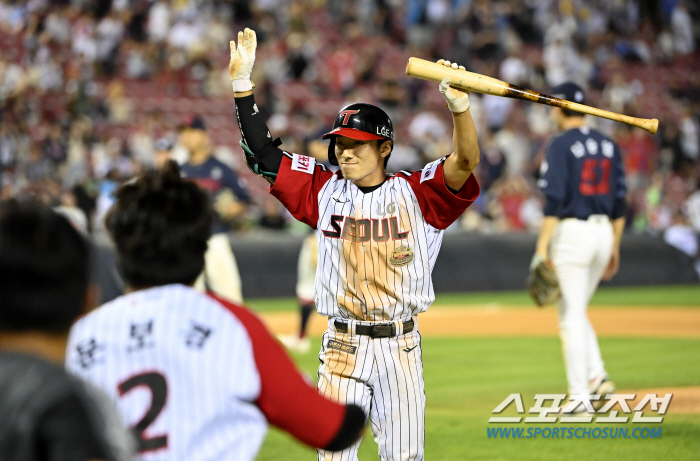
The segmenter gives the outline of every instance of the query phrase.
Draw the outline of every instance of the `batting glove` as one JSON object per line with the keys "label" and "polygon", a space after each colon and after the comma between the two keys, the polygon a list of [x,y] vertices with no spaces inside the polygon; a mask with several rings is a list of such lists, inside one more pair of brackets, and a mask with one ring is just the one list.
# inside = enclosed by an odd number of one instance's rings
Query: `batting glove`
{"label": "batting glove", "polygon": [[[458,114],[467,111],[470,106],[468,92],[464,92],[450,87],[451,81],[450,77],[446,77],[439,83],[439,90],[447,102],[447,105],[451,112]],[[446,60],[441,59],[436,63],[442,64],[453,69],[466,70],[464,66],[460,66],[456,63],[452,63]]]}
{"label": "batting glove", "polygon": [[250,78],[255,58],[257,43],[255,31],[247,28],[243,31],[238,33],[238,47],[235,41],[230,41],[230,47],[231,53],[229,67],[229,74],[232,81],[233,92],[243,92],[252,90],[254,86]]}

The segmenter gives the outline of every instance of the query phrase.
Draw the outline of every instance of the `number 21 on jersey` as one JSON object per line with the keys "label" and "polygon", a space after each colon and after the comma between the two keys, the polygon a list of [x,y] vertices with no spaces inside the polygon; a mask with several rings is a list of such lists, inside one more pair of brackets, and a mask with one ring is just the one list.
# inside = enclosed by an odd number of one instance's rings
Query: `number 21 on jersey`
{"label": "number 21 on jersey", "polygon": [[581,173],[579,188],[580,193],[585,196],[596,195],[605,195],[609,193],[609,180],[611,164],[610,160],[606,158],[587,158],[584,161]]}
{"label": "number 21 on jersey", "polygon": [[602,156],[596,155],[599,153],[598,144],[593,138],[586,139],[585,148],[582,143],[577,142],[572,146],[571,150],[574,155],[579,158],[584,156],[586,152],[589,154],[584,160],[582,167],[579,188],[580,193],[585,196],[598,195],[605,195],[609,193],[610,189],[609,183],[611,166],[611,159],[614,154],[614,145],[608,140],[602,142]]}

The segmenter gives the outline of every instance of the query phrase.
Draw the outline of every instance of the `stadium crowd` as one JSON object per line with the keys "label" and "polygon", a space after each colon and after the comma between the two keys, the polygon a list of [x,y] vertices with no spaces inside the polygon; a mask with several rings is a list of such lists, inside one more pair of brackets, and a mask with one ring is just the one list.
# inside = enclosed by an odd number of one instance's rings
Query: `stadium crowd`
{"label": "stadium crowd", "polygon": [[[178,128],[186,116],[201,114],[218,156],[245,180],[251,173],[243,166],[227,68],[231,32],[250,26],[258,32],[260,65],[255,67],[256,99],[274,134],[281,137],[287,150],[325,159],[326,145],[319,140],[342,105],[352,101],[372,101],[387,110],[393,120],[397,139],[389,169],[417,169],[451,151],[449,114],[434,84],[406,77],[403,70],[408,57],[449,58],[475,71],[544,93],[559,82],[573,80],[586,89],[588,105],[661,121],[657,135],[599,118],[589,121],[619,142],[625,155],[629,190],[628,231],[655,233],[696,255],[700,223],[700,9],[696,3],[682,0],[357,0],[0,0],[0,199],[30,193],[69,211],[86,230],[96,231],[117,184],[171,156],[184,163],[189,155],[178,140]],[[541,198],[535,184],[546,143],[554,129],[546,106],[472,93],[472,113],[478,128],[482,159],[477,172],[484,193],[454,227],[481,232],[537,231],[541,218]],[[277,203],[269,199],[261,181],[247,181],[253,203],[244,217],[229,223],[233,231],[244,232],[258,227],[285,228],[293,225]]]}

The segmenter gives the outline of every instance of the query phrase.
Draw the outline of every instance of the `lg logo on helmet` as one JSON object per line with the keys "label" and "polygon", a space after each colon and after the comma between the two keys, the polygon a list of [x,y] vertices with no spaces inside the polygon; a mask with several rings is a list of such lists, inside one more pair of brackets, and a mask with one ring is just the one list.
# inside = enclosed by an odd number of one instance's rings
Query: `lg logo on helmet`
{"label": "lg logo on helmet", "polygon": [[376,134],[385,137],[392,138],[393,140],[393,135],[392,130],[388,129],[387,127],[381,126],[377,126],[376,129]]}
{"label": "lg logo on helmet", "polygon": [[342,125],[347,125],[350,115],[358,113],[361,110],[357,109],[359,110],[347,110],[343,111],[338,115],[342,117],[343,117]]}

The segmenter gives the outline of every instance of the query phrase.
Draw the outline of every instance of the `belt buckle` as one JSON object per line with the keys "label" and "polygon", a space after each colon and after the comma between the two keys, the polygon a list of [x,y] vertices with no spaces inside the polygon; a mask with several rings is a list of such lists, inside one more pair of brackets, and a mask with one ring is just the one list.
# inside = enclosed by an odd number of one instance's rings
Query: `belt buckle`
{"label": "belt buckle", "polygon": [[393,324],[381,324],[373,325],[371,329],[371,338],[379,338],[392,337],[396,335],[395,325]]}
{"label": "belt buckle", "polygon": [[[396,324],[392,322],[393,323],[382,323],[364,326],[358,325],[359,329],[367,332],[363,335],[369,336],[372,338],[380,338],[393,337],[397,336],[397,331]],[[336,320],[335,325],[338,332],[345,333],[349,333],[349,324],[340,320]],[[413,319],[405,321],[402,321],[403,329],[404,334],[413,330],[414,326]]]}

